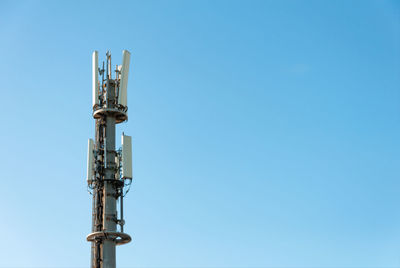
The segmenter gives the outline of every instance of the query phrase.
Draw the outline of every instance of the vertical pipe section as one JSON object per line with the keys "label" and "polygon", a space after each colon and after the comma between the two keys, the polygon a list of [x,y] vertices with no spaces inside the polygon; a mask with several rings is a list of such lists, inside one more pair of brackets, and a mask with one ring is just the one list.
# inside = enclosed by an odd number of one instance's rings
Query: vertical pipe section
{"label": "vertical pipe section", "polygon": [[[95,230],[95,217],[96,219],[95,207],[96,201],[95,203],[96,197],[96,191],[93,191],[92,208],[92,230],[91,228],[92,234]],[[95,256],[95,242],[91,242],[91,253],[90,264],[90,268],[96,267],[95,266],[95,262],[94,264]]]}
{"label": "vertical pipe section", "polygon": [[124,231],[124,224],[125,224],[123,216],[123,199],[124,195],[123,192],[123,188],[121,188],[120,197],[120,222],[121,220],[120,225],[120,230],[123,234]]}
{"label": "vertical pipe section", "polygon": [[[94,148],[94,142],[91,138],[88,141],[88,150],[87,157],[88,155],[87,164],[87,181],[88,185],[91,185],[93,180],[94,170],[94,156],[93,152]],[[95,198],[95,191],[93,191],[93,195],[92,208],[93,208],[92,213],[92,232],[94,232],[94,218]],[[90,266],[91,268],[93,264],[94,248],[94,244],[92,241],[91,246],[91,257]]]}

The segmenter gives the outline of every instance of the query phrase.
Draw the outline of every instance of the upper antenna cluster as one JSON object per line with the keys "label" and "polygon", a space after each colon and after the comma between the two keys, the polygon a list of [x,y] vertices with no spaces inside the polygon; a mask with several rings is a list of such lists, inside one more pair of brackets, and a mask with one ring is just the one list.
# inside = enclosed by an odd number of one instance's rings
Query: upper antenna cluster
{"label": "upper antenna cluster", "polygon": [[[126,50],[123,50],[122,55],[122,65],[116,65],[115,70],[112,70],[111,55],[108,51],[106,57],[106,62],[103,61],[101,69],[99,66],[98,59],[98,52],[94,51],[92,55],[92,94],[93,114],[94,118],[98,119],[105,113],[116,113],[117,123],[120,123],[127,120],[127,91],[130,56],[130,52]],[[112,76],[115,71],[115,77]],[[101,82],[99,78],[99,77],[101,77]]]}

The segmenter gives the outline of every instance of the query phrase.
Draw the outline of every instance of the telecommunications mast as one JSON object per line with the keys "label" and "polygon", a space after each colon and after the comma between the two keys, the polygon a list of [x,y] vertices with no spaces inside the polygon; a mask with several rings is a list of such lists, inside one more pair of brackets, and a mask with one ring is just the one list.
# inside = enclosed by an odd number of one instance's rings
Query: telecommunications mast
{"label": "telecommunications mast", "polygon": [[[95,140],[89,138],[88,147],[88,159],[87,180],[88,186],[93,197],[92,210],[92,232],[87,237],[87,241],[91,241],[91,268],[116,268],[116,246],[129,243],[132,238],[124,232],[123,205],[123,199],[129,188],[132,181],[132,153],[130,136],[122,135],[122,149],[116,150],[115,146],[115,125],[127,121],[127,88],[130,58],[130,54],[127,50],[123,50],[123,56],[122,65],[117,65],[116,69],[112,72],[111,55],[108,51],[106,57],[106,65],[103,61],[102,68],[98,68],[98,52],[94,51],[92,57],[92,84],[93,116],[96,121]],[[119,214],[117,210],[117,204],[119,200]]]}

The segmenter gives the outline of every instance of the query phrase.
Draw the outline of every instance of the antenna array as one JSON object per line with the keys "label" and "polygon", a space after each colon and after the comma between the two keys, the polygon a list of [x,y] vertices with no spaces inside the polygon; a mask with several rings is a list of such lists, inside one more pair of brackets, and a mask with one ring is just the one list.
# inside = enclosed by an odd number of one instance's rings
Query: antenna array
{"label": "antenna array", "polygon": [[[92,207],[92,232],[87,237],[87,241],[91,241],[91,268],[116,268],[116,246],[129,243],[132,238],[124,232],[123,205],[123,198],[129,190],[132,180],[132,148],[130,136],[122,135],[122,149],[115,150],[115,125],[127,121],[127,90],[130,56],[128,51],[124,49],[122,65],[116,65],[114,78],[111,62],[111,54],[107,51],[106,60],[99,69],[98,62],[98,52],[94,51],[92,57],[92,90],[93,116],[96,122],[95,140],[89,139],[88,146],[88,158],[87,181],[90,192],[93,196]],[[116,206],[119,201],[119,214]]]}

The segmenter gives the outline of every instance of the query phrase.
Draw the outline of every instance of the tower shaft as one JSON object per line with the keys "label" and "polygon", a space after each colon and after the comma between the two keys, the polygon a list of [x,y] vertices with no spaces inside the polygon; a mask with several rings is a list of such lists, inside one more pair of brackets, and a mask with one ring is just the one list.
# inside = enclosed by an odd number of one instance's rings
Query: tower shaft
{"label": "tower shaft", "polygon": [[[118,197],[118,190],[115,182],[117,169],[116,165],[115,136],[115,129],[116,119],[111,115],[106,115],[105,122],[106,120],[105,129],[105,170],[103,194],[104,205],[103,222],[103,230],[110,232],[116,232],[117,215],[116,204],[116,200]],[[103,264],[103,268],[112,268],[116,267],[116,244],[113,239],[105,238],[102,248]],[[107,92],[107,100],[110,103],[114,103],[115,95],[115,88],[111,89],[112,83],[108,83]]]}
{"label": "tower shaft", "polygon": [[[126,110],[127,112],[126,100],[122,106],[118,99],[118,94],[121,94],[120,80],[118,69],[115,80],[112,79],[111,72],[111,55],[107,52],[107,66],[106,79],[103,78],[101,84],[98,81],[98,72],[104,76],[104,66],[102,70],[97,68],[97,52],[94,52],[94,59],[93,76],[94,82],[93,91],[93,115],[96,120],[95,144],[93,145],[93,140],[89,140],[88,167],[88,183],[93,195],[92,206],[92,233],[87,236],[87,240],[91,242],[91,268],[116,268],[116,246],[131,242],[131,237],[123,232],[124,221],[122,217],[124,188],[127,179],[130,183],[132,179],[132,174],[120,174],[121,167],[129,167],[131,171],[131,163],[124,161],[123,154],[131,156],[131,151],[129,153],[123,146],[122,150],[116,151],[116,124],[123,122],[127,119]],[[128,146],[124,147],[131,149],[130,136],[123,136],[123,140],[128,138],[129,142]],[[118,218],[117,205],[118,199],[120,202],[120,218]],[[128,55],[128,61],[130,53],[123,51],[124,55]],[[116,230],[118,225],[120,226],[120,231]]]}

